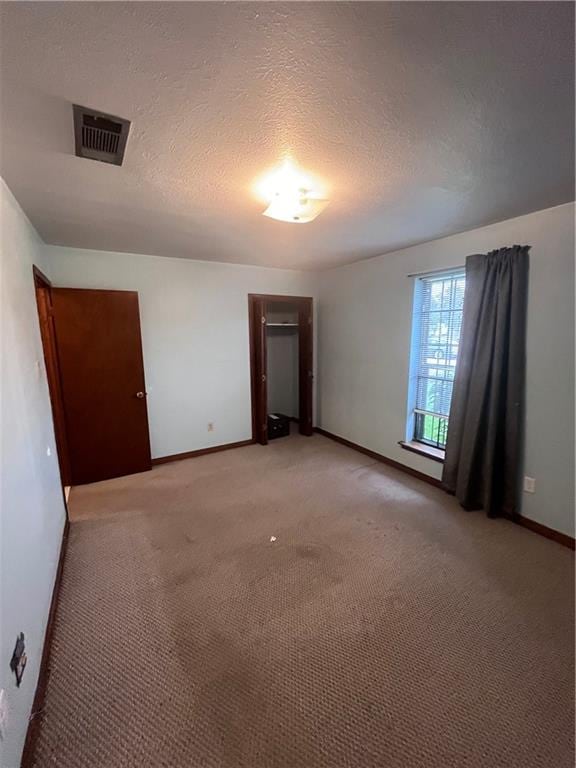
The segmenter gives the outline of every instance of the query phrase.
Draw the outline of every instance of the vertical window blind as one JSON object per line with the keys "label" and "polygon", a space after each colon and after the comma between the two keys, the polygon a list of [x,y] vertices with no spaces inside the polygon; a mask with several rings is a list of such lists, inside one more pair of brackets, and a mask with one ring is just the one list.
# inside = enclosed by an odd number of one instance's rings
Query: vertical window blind
{"label": "vertical window blind", "polygon": [[463,268],[456,271],[421,277],[417,279],[414,309],[414,343],[412,364],[416,379],[414,411],[414,440],[439,448],[445,448],[449,412],[461,330],[465,285],[465,274]]}

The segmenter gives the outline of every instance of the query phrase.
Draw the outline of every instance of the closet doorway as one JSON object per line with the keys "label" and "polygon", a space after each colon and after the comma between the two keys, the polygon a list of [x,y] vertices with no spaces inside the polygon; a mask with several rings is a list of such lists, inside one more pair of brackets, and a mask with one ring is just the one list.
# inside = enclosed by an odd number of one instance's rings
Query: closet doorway
{"label": "closet doorway", "polygon": [[280,296],[249,294],[250,352],[251,364],[252,416],[253,440],[264,445],[268,443],[268,415],[279,413],[297,423],[300,434],[313,435],[313,299],[308,297]]}

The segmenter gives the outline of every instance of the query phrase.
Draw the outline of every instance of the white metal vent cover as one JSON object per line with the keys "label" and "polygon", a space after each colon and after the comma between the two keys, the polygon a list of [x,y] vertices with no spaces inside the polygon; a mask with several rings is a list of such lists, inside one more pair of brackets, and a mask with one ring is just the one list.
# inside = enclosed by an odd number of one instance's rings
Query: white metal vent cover
{"label": "white metal vent cover", "polygon": [[77,105],[73,105],[75,144],[75,154],[80,157],[117,165],[122,165],[129,132],[131,124],[128,120]]}

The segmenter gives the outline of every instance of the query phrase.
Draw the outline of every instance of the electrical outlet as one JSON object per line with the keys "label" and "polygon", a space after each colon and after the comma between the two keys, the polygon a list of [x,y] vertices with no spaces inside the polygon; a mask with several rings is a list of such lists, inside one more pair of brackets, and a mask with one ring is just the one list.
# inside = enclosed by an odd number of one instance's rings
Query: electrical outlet
{"label": "electrical outlet", "polygon": [[49,458],[51,455],[51,449],[49,445],[46,450],[46,453]]}
{"label": "electrical outlet", "polygon": [[214,431],[214,424],[213,422],[209,422],[207,426],[208,433]]}
{"label": "electrical outlet", "polygon": [[528,493],[535,493],[535,482],[536,484],[535,478],[530,477],[525,475],[524,480],[524,491]]}

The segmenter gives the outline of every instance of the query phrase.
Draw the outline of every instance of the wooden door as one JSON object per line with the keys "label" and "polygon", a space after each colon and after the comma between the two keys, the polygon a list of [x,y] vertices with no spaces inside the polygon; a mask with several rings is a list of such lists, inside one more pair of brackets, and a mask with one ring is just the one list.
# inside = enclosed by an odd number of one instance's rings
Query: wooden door
{"label": "wooden door", "polygon": [[313,434],[313,320],[312,299],[302,299],[299,303],[299,430],[301,434],[309,436]]}
{"label": "wooden door", "polygon": [[268,442],[267,417],[267,359],[266,336],[266,303],[264,299],[256,296],[249,296],[250,338],[251,358],[252,414],[253,440],[265,446]]}
{"label": "wooden door", "polygon": [[149,470],[151,465],[146,397],[141,341],[138,296],[137,292],[52,288],[52,307],[60,374],[72,484],[82,484]]}

